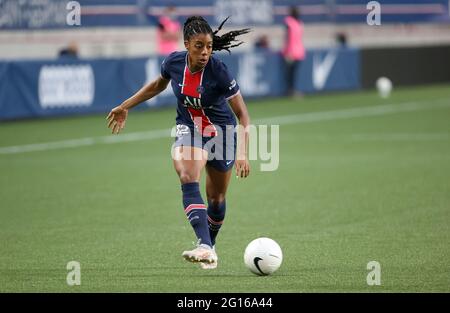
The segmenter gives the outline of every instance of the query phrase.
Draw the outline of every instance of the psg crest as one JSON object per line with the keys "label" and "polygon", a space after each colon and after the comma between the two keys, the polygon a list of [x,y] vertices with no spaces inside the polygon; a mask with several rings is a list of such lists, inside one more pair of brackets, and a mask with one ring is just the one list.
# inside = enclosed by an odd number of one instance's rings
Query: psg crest
{"label": "psg crest", "polygon": [[198,93],[201,94],[204,92],[204,87],[201,85],[199,85],[196,90],[197,90]]}

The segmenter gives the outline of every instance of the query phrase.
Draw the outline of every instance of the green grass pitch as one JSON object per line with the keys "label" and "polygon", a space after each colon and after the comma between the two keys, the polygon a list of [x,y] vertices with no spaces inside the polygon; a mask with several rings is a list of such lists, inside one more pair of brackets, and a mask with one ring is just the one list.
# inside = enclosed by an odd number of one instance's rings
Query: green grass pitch
{"label": "green grass pitch", "polygon": [[[252,121],[269,118],[274,124],[280,117],[293,116],[291,120],[280,125],[280,161],[278,171],[260,172],[260,161],[252,161],[252,173],[248,179],[232,179],[227,198],[227,216],[217,242],[219,265],[218,270],[206,271],[181,259],[181,251],[192,247],[194,236],[182,210],[180,186],[169,156],[173,138],[159,136],[108,144],[98,139],[109,135],[104,115],[0,123],[0,292],[429,292],[450,292],[450,85],[397,88],[390,99],[382,100],[373,92],[345,93],[306,97],[302,99],[269,99],[247,102]],[[283,249],[284,260],[280,269],[272,276],[258,277],[248,271],[243,264],[243,250],[251,240],[262,235],[275,239]],[[131,111],[123,136],[169,128],[174,124],[175,110]],[[81,263],[81,286],[68,286],[66,264],[73,260]],[[378,261],[381,266],[381,286],[367,286],[368,261]],[[63,142],[70,139],[84,139],[67,148],[49,145],[27,152],[19,149],[35,143]],[[18,146],[16,153],[11,153],[11,146]]]}

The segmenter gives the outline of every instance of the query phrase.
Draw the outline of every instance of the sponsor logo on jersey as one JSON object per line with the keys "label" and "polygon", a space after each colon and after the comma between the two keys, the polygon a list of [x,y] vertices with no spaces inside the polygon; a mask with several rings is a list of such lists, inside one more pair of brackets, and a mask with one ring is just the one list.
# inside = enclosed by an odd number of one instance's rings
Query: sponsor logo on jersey
{"label": "sponsor logo on jersey", "polygon": [[205,90],[203,86],[199,85],[197,88],[197,92],[200,94],[204,93]]}
{"label": "sponsor logo on jersey", "polygon": [[230,83],[229,90],[232,90],[236,85],[237,84],[235,79],[233,79]]}
{"label": "sponsor logo on jersey", "polygon": [[184,103],[185,107],[190,107],[196,109],[202,109],[201,100],[200,98],[191,97],[187,96],[185,96],[185,98]]}

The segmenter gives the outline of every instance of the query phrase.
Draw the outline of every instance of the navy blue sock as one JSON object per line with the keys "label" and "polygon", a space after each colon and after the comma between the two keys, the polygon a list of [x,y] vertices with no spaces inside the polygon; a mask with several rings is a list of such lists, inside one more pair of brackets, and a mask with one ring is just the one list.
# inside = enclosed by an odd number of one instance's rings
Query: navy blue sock
{"label": "navy blue sock", "polygon": [[224,200],[223,202],[217,203],[208,202],[208,207],[207,211],[208,217],[208,222],[209,232],[211,240],[212,245],[215,245],[215,240],[218,233],[223,223],[224,217],[225,219],[226,205],[226,201]]}
{"label": "navy blue sock", "polygon": [[183,194],[183,200],[184,210],[188,218],[190,223],[193,228],[198,239],[200,239],[200,244],[205,244],[212,247],[210,236],[208,228],[207,216],[206,207],[202,199],[200,191],[198,182],[193,182],[191,183],[186,183],[181,186]]}

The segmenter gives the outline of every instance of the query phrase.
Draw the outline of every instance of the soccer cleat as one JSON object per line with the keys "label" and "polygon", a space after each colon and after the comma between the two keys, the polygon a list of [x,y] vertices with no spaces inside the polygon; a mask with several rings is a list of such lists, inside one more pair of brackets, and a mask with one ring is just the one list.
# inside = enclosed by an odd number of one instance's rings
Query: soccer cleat
{"label": "soccer cleat", "polygon": [[217,256],[214,250],[208,246],[206,245],[200,244],[202,245],[198,245],[195,249],[183,252],[182,255],[184,259],[190,262],[197,263],[197,262],[206,263],[212,263],[216,262],[217,264]]}
{"label": "soccer cleat", "polygon": [[[216,261],[211,263],[202,263],[201,261],[200,266],[203,269],[216,269],[218,265],[218,258],[216,253]],[[215,246],[213,246],[213,250],[215,253]]]}
{"label": "soccer cleat", "polygon": [[200,266],[203,269],[209,270],[207,269],[216,269],[218,264],[218,261],[217,260],[211,263],[202,263],[201,261]]}

